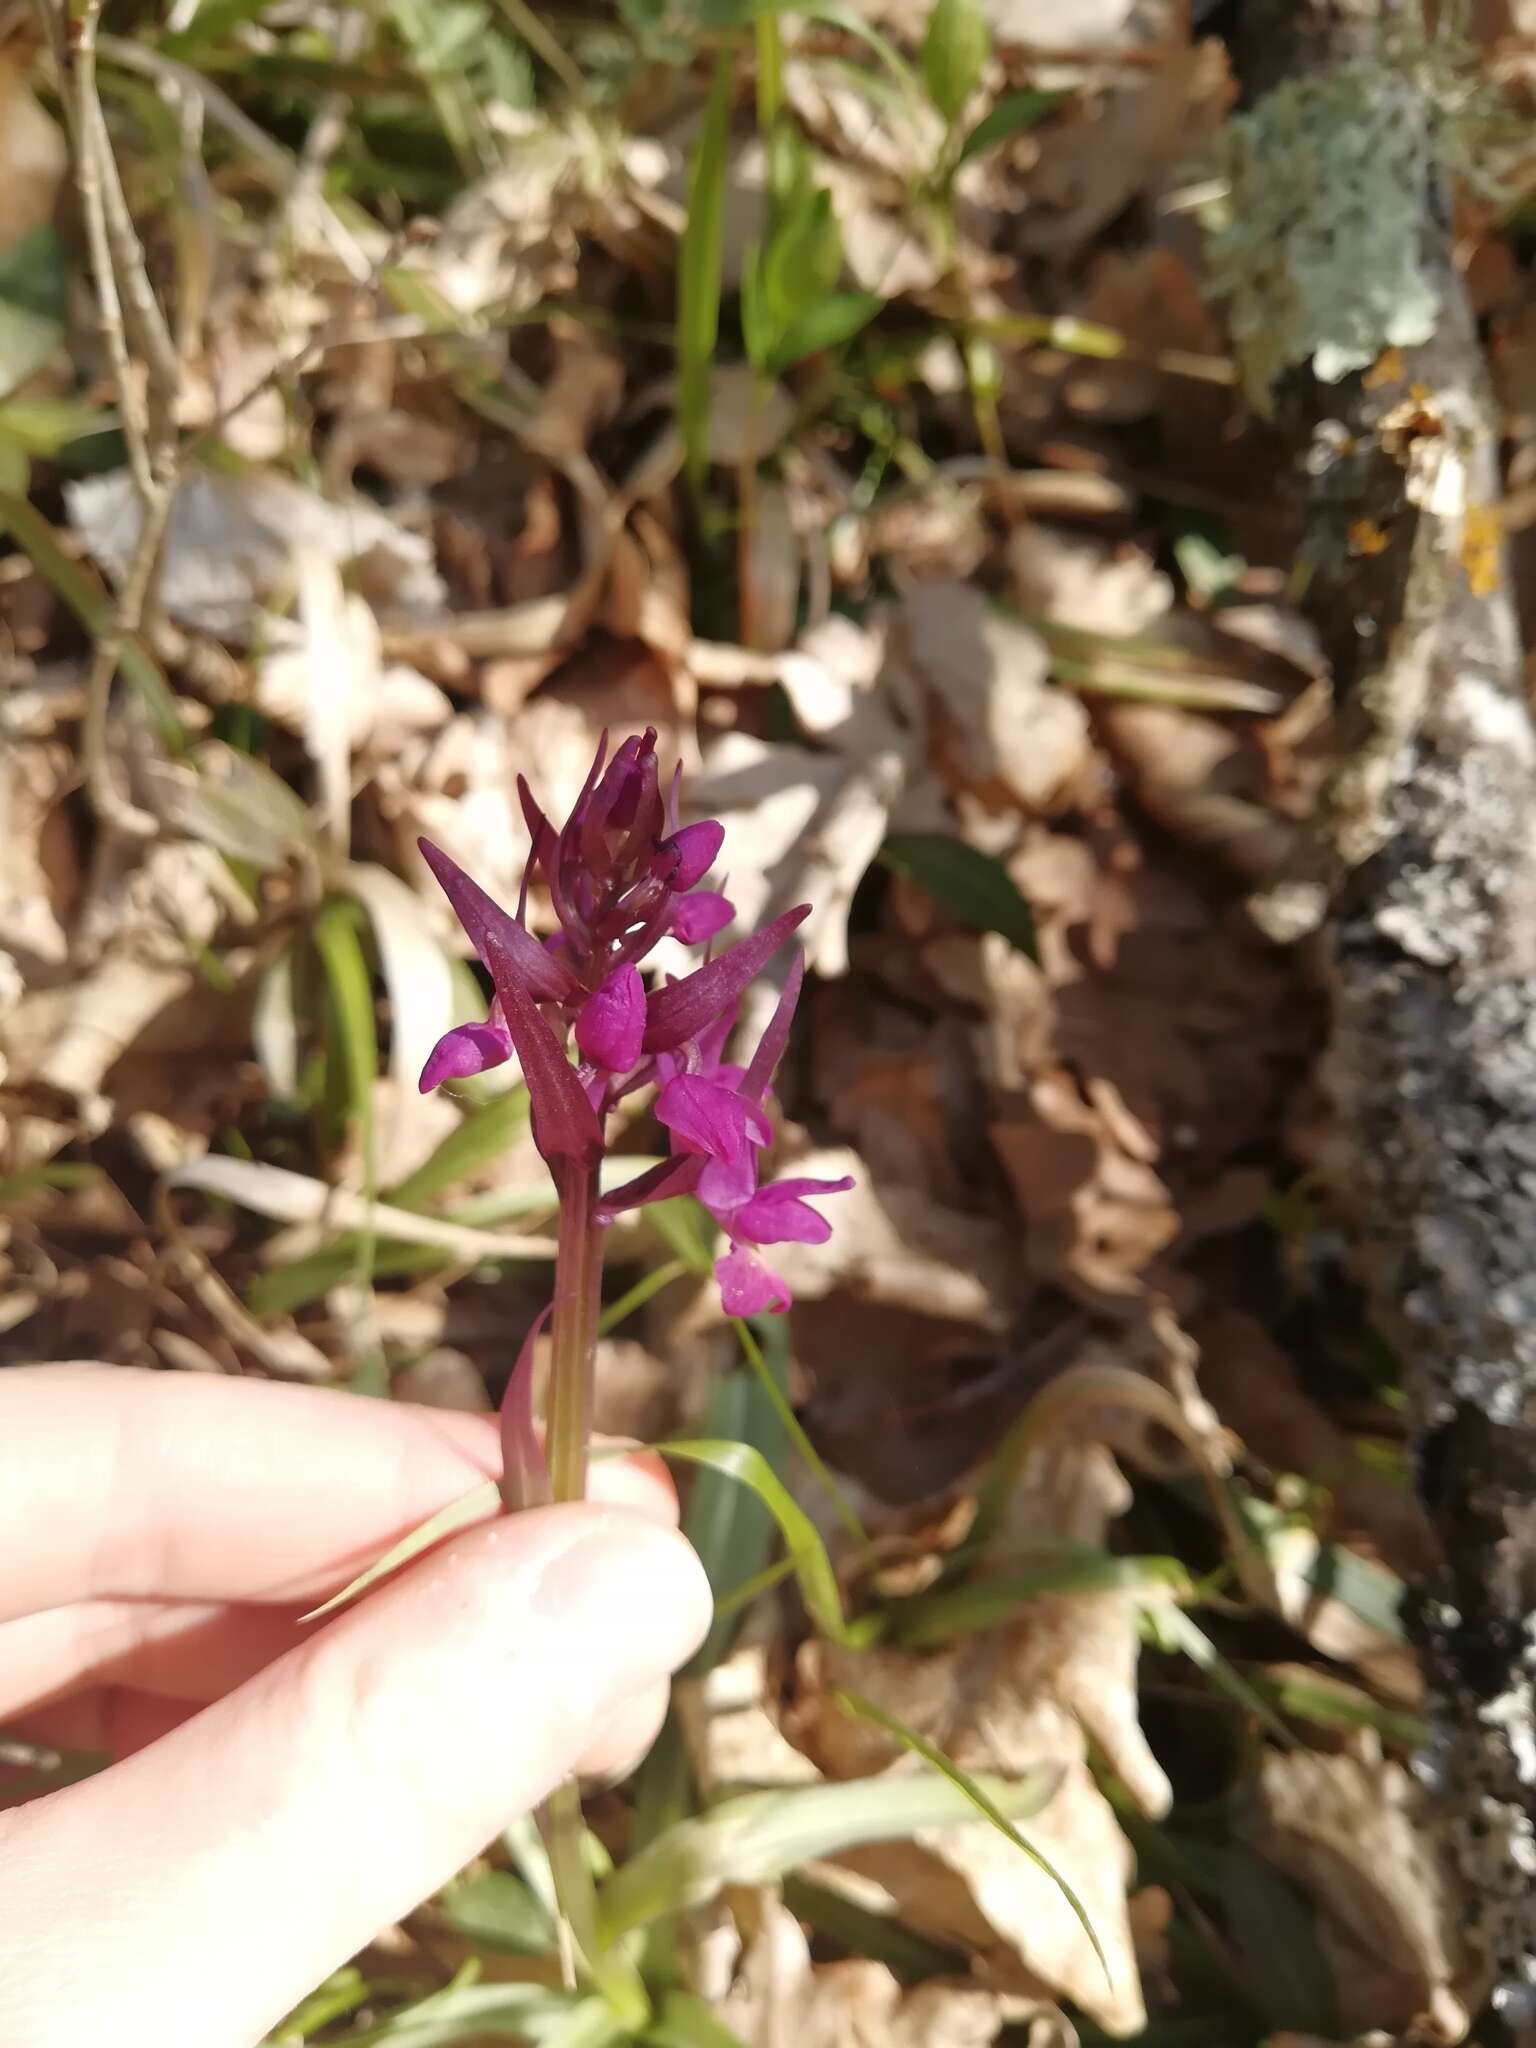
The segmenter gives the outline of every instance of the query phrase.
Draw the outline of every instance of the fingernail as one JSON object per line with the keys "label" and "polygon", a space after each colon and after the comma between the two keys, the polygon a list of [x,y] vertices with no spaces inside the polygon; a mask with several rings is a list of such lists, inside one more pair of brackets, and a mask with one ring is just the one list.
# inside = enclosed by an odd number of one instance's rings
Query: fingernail
{"label": "fingernail", "polygon": [[598,1632],[610,1639],[623,1664],[622,1682],[627,1686],[639,1675],[658,1676],[674,1669],[696,1649],[709,1626],[710,1594],[701,1564],[688,1542],[676,1532],[637,1513],[605,1512],[599,1525],[553,1556],[540,1575],[529,1604],[535,1614],[580,1632]]}

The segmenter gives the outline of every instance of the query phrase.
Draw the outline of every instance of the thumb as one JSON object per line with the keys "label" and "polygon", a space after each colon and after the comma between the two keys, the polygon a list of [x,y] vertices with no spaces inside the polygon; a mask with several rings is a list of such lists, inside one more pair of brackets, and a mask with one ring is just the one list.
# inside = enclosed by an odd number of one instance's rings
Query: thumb
{"label": "thumb", "polygon": [[[48,2048],[77,2044],[105,2011],[119,2048],[247,2048],[324,1977],[455,1873],[503,1826],[585,1762],[608,1754],[603,1731],[633,1718],[635,1700],[690,1656],[708,1627],[709,1593],[699,1561],[678,1533],[632,1511],[578,1504],[503,1518],[467,1533],[336,1619],[250,1681],[123,1764],[0,1818],[0,2039]],[[89,1917],[68,1909],[89,1872],[94,1902]]]}

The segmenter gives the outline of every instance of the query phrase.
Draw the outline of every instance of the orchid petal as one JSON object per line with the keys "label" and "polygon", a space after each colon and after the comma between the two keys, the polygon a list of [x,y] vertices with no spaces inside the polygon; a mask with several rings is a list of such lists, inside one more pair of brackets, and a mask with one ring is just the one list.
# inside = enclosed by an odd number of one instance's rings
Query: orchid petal
{"label": "orchid petal", "polygon": [[451,1029],[439,1040],[424,1065],[419,1082],[420,1093],[428,1093],[445,1081],[479,1074],[506,1062],[512,1056],[512,1041],[506,1032],[489,1020],[483,1023],[467,1023]]}
{"label": "orchid petal", "polygon": [[671,932],[682,944],[693,945],[703,944],[727,927],[735,917],[735,908],[721,892],[699,890],[676,901],[671,918]]}
{"label": "orchid petal", "polygon": [[541,1014],[499,932],[492,930],[487,935],[488,965],[492,975],[505,1022],[520,1061],[529,1096],[532,1133],[535,1146],[547,1163],[565,1157],[591,1167],[601,1158],[603,1143],[602,1125],[559,1041]]}
{"label": "orchid petal", "polygon": [[732,1089],[709,1077],[683,1074],[668,1082],[656,1099],[656,1119],[671,1131],[675,1148],[703,1154],[722,1161],[735,1161],[750,1156],[749,1147],[768,1143],[772,1129],[761,1110],[749,1104]]}
{"label": "orchid petal", "polygon": [[585,1003],[576,1018],[574,1033],[578,1047],[588,1059],[611,1074],[626,1073],[639,1062],[646,1015],[645,991],[638,969],[630,963],[617,968]]}
{"label": "orchid petal", "polygon": [[720,852],[725,836],[724,826],[717,820],[702,820],[675,832],[669,839],[662,842],[663,849],[673,851],[679,858],[673,885],[680,891],[691,890],[712,867]]}
{"label": "orchid petal", "polygon": [[727,1161],[708,1159],[700,1176],[696,1192],[701,1203],[724,1228],[734,1231],[736,1214],[754,1195],[757,1188],[757,1161],[755,1155],[749,1154]]}
{"label": "orchid petal", "polygon": [[790,1030],[804,980],[805,966],[804,955],[797,948],[778,1002],[748,1065],[742,1091],[750,1101],[760,1102],[770,1086],[787,1045]]}
{"label": "orchid petal", "polygon": [[597,1221],[606,1225],[618,1215],[655,1202],[693,1192],[698,1183],[704,1162],[701,1156],[684,1154],[659,1163],[602,1197],[596,1208]]}
{"label": "orchid petal", "polygon": [[787,1284],[745,1248],[738,1246],[715,1262],[715,1271],[725,1312],[734,1316],[749,1316],[765,1312],[783,1313],[791,1305],[792,1297]]}
{"label": "orchid petal", "polygon": [[733,1229],[743,1238],[757,1244],[792,1242],[819,1244],[829,1240],[833,1226],[801,1197],[807,1194],[828,1194],[850,1190],[855,1184],[850,1176],[835,1180],[786,1179],[759,1189],[737,1209]]}
{"label": "orchid petal", "polygon": [[505,971],[526,987],[532,999],[567,1000],[579,985],[570,967],[549,953],[446,854],[424,838],[417,844],[484,965],[491,967],[488,948],[493,937],[499,942],[505,961]]}
{"label": "orchid petal", "polygon": [[650,993],[643,1049],[648,1052],[669,1051],[703,1031],[736,999],[809,914],[810,905],[801,905],[785,913],[679,981]]}

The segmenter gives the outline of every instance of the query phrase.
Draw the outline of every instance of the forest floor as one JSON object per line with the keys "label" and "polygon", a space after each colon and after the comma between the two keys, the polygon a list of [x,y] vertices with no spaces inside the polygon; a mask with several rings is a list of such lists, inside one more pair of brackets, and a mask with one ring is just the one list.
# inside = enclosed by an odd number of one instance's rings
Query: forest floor
{"label": "forest floor", "polygon": [[[89,1357],[180,1372],[267,1374],[448,1407],[493,1406],[549,1282],[551,1204],[520,1091],[501,1076],[421,1097],[424,1053],[485,998],[415,840],[425,833],[509,903],[529,852],[515,775],[563,815],[598,739],[655,727],[697,816],[719,816],[741,925],[805,901],[809,980],[780,1087],[779,1162],[854,1179],[826,1244],[780,1247],[795,1307],[758,1336],[873,1543],[860,1550],[755,1389],[687,1214],[614,1229],[598,1423],[643,1439],[744,1433],[770,1453],[825,1536],[849,1608],[880,1623],[858,1648],[819,1635],[785,1583],[745,1603],[680,1690],[671,1733],[695,1796],[923,1768],[834,1697],[852,1690],[976,1773],[1041,1785],[1025,1829],[1050,1871],[982,1821],[822,1853],[782,1885],[731,1885],[689,1923],[676,1968],[743,2044],[923,2043],[1460,2039],[1484,1991],[1414,1803],[1420,1681],[1397,1608],[1429,1545],[1407,1485],[1399,1363],[1367,1314],[1345,1153],[1319,1071],[1328,1022],[1317,955],[1266,939],[1252,901],[1290,873],[1329,758],[1328,680],[1296,604],[1300,510],[1285,448],[1245,396],[1201,263],[1212,146],[1238,100],[1218,10],[1127,0],[851,0],[759,17],[727,0],[534,10],[522,0],[311,8],[279,0],[182,0],[103,21],[96,81],[126,204],[113,229],[123,320],[103,330],[53,62],[24,7],[0,22],[0,1362]],[[516,1862],[501,1848],[299,2013],[281,2040],[471,2041],[475,2025],[421,2014],[441,1986],[538,1975]],[[1507,530],[1520,592],[1536,591],[1536,287],[1528,206],[1519,184],[1462,202],[1459,251],[1508,423]],[[722,1594],[772,1563],[772,1533],[748,1494],[699,1538]],[[1469,46],[1491,89],[1528,118],[1536,43],[1500,17]],[[132,472],[135,432],[175,487],[151,603],[133,604],[148,503]],[[643,1780],[591,1803],[594,1829],[621,1862],[646,1810]],[[658,1146],[641,1098],[632,1148]]]}

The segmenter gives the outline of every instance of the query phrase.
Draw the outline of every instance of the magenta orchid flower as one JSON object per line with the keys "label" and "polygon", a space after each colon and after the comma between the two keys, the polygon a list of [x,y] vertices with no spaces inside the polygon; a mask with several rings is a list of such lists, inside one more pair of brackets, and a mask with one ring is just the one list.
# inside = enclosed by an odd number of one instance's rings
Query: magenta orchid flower
{"label": "magenta orchid flower", "polygon": [[[490,1069],[517,1055],[528,1088],[534,1141],[552,1171],[564,1210],[578,1199],[594,1231],[625,1210],[685,1192],[695,1194],[730,1239],[715,1269],[727,1312],[744,1316],[789,1307],[790,1289],[755,1254],[760,1245],[826,1241],[831,1227],[805,1198],[847,1190],[852,1181],[796,1178],[760,1185],[759,1158],[773,1136],[765,1104],[787,1040],[804,973],[797,954],[781,999],[748,1067],[731,1066],[723,1058],[742,995],[808,913],[808,905],[789,910],[681,978],[646,989],[640,966],[663,936],[708,945],[731,923],[735,911],[722,891],[700,887],[721,852],[725,833],[717,820],[678,825],[678,775],[663,799],[652,730],[623,742],[608,759],[606,734],[570,816],[557,833],[520,777],[517,787],[532,844],[517,913],[505,911],[441,850],[422,840],[423,853],[490,975],[496,992],[485,1021],[456,1026],[436,1046],[421,1075],[422,1091]],[[672,1158],[601,1201],[595,1193],[607,1116],[624,1095],[654,1083],[656,1115],[669,1134]],[[541,945],[524,923],[529,880],[541,877],[558,920],[558,933]]]}

